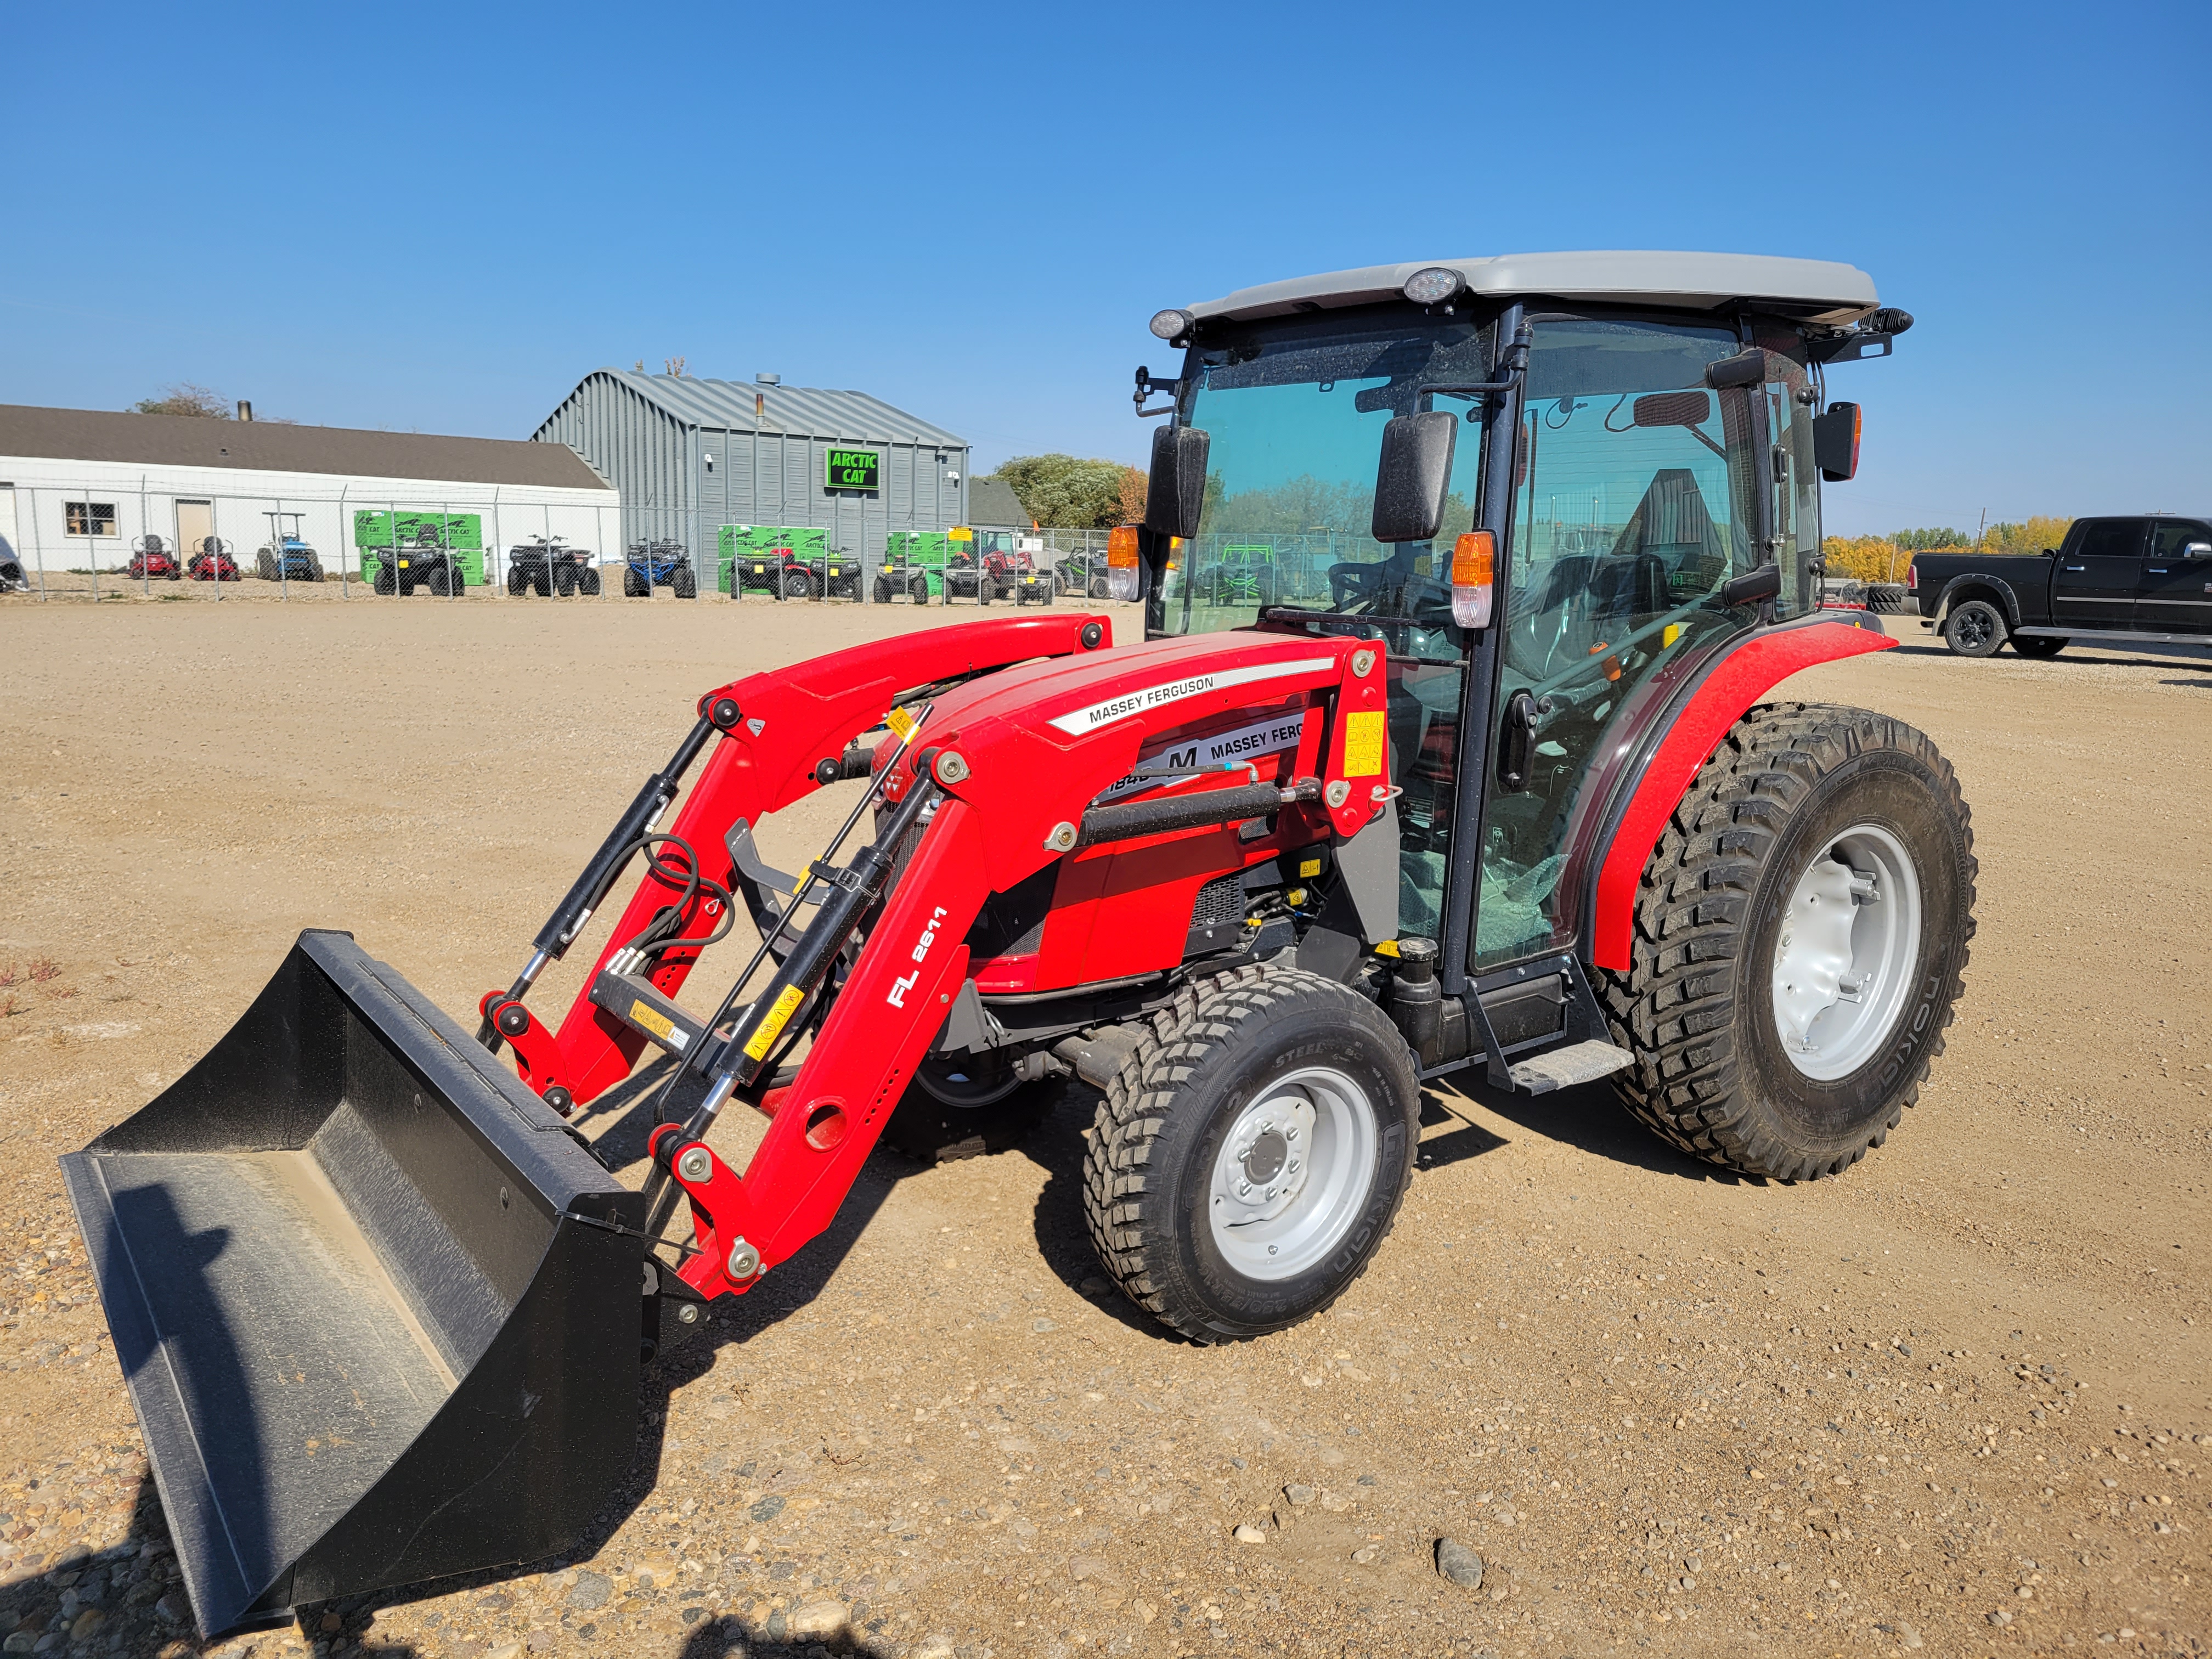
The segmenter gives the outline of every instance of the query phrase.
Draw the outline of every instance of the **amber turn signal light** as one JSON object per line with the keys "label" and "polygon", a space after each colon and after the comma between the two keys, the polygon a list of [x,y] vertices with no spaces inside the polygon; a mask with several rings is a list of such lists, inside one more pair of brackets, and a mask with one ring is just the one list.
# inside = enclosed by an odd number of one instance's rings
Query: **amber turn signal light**
{"label": "amber turn signal light", "polygon": [[1486,629],[1492,618],[1492,598],[1494,588],[1494,538],[1490,532],[1480,531],[1461,534],[1455,542],[1450,572],[1453,621],[1459,626],[1470,629]]}

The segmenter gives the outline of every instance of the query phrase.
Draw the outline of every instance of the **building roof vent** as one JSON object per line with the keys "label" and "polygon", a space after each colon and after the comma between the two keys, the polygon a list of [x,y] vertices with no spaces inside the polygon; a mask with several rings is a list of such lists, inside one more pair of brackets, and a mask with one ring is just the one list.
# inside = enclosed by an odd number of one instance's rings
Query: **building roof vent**
{"label": "building roof vent", "polygon": [[756,374],[756,384],[769,386],[779,386],[781,382],[781,377],[779,374],[766,372],[760,372]]}

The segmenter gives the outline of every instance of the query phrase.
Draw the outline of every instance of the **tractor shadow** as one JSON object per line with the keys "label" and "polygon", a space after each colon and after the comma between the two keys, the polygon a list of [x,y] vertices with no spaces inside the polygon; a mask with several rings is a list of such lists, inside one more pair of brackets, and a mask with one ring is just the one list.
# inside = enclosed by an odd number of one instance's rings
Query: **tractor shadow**
{"label": "tractor shadow", "polygon": [[1595,1083],[1534,1097],[1493,1089],[1483,1079],[1480,1068],[1469,1068],[1450,1079],[1454,1091],[1464,1102],[1532,1134],[1542,1137],[1617,1164],[1695,1182],[1731,1185],[1764,1182],[1759,1178],[1741,1176],[1677,1150],[1631,1116],[1607,1084]]}

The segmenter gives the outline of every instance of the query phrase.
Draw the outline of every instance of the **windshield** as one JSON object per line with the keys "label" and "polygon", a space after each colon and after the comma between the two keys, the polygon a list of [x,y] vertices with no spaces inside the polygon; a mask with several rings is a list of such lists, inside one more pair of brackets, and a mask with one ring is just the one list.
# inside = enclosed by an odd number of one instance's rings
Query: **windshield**
{"label": "windshield", "polygon": [[[1153,627],[1173,635],[1248,626],[1271,606],[1324,611],[1364,617],[1396,653],[1419,657],[1456,656],[1462,643],[1449,622],[1449,592],[1429,544],[1380,544],[1369,535],[1382,429],[1393,415],[1413,412],[1422,384],[1481,382],[1489,372],[1488,326],[1390,307],[1220,329],[1186,360],[1179,419],[1210,434],[1208,470],[1200,532],[1170,560]],[[1460,426],[1442,540],[1472,527],[1480,446],[1476,425]],[[1466,413],[1473,398],[1437,395],[1433,407]]]}

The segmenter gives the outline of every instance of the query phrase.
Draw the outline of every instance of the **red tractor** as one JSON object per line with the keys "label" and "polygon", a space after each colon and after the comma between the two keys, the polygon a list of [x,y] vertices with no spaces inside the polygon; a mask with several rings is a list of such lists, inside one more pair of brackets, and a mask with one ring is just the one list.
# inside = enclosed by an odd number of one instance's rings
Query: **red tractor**
{"label": "red tractor", "polygon": [[233,557],[230,543],[217,537],[204,538],[198,550],[187,560],[186,571],[192,580],[198,581],[234,582],[240,580],[240,572]]}
{"label": "red tractor", "polygon": [[160,534],[148,533],[138,538],[132,543],[132,556],[125,574],[133,580],[180,580],[184,574],[184,567]]}
{"label": "red tractor", "polygon": [[[1781,1182],[1838,1174],[1885,1140],[1941,1052],[1972,935],[1976,860],[1958,783],[1929,738],[1884,714],[1764,698],[1798,670],[1887,647],[1869,618],[1818,608],[1820,478],[1850,476],[1851,406],[1818,410],[1830,367],[1887,350],[1909,324],[1850,266],[1745,256],[1605,252],[1374,268],[1273,284],[1154,317],[1152,332],[1183,351],[1155,434],[1146,524],[1115,532],[1105,567],[1114,598],[1144,603],[1143,638],[1118,641],[1107,615],[1052,612],[915,632],[714,688],[468,1032],[343,933],[304,933],[256,1005],[198,1068],[64,1164],[202,1626],[212,1632],[307,1601],[550,1553],[577,1538],[634,1455],[642,1354],[705,1328],[714,1302],[750,1292],[826,1227],[879,1139],[926,1158],[1003,1145],[1065,1097],[1091,1115],[1084,1201],[1102,1268],[1168,1333],[1236,1342],[1297,1323],[1346,1294],[1387,1238],[1413,1172],[1425,1079],[1534,1097],[1607,1079],[1624,1106],[1685,1155]],[[650,1049],[665,1068],[642,1191],[614,1178],[568,1127],[569,1114],[629,1079]],[[767,866],[752,837],[765,815],[842,787],[844,828],[798,878]],[[641,861],[572,1006],[544,1018],[529,995]],[[1218,578],[1227,550],[1272,523],[1284,604]],[[754,941],[704,1000],[685,992],[744,911]],[[769,1120],[744,1169],[726,1163],[716,1125],[732,1106]]]}

